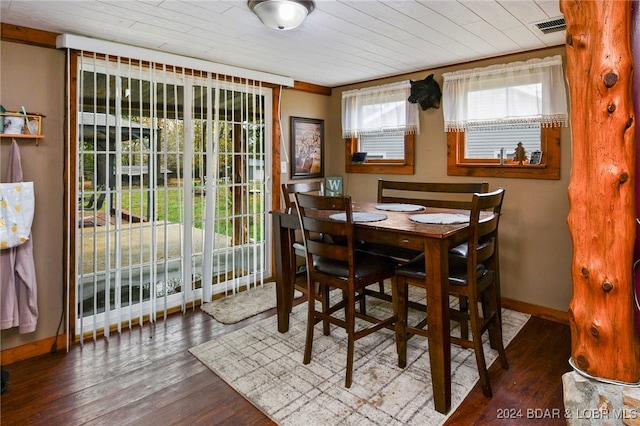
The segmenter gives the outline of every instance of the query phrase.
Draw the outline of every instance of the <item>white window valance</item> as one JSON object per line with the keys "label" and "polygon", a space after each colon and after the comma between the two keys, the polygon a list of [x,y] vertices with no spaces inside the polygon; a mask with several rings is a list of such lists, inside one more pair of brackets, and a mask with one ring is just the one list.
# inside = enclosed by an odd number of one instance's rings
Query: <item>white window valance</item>
{"label": "white window valance", "polygon": [[463,131],[470,126],[511,126],[521,124],[539,123],[544,127],[552,127],[567,126],[568,118],[564,71],[563,71],[561,55],[541,59],[537,58],[522,62],[494,65],[488,67],[465,70],[443,74],[443,108],[445,131]]}
{"label": "white window valance", "polygon": [[372,135],[393,132],[400,132],[406,134],[419,133],[419,123],[418,104],[410,104],[407,100],[410,95],[411,87],[409,80],[401,82],[342,92],[342,130],[343,138],[358,137],[365,134]]}

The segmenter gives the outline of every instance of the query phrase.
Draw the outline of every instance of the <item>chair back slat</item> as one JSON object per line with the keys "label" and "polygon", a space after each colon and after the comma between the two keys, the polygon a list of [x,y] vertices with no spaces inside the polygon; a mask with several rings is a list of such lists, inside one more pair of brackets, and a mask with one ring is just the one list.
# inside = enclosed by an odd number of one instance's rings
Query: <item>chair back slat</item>
{"label": "chair back slat", "polygon": [[309,253],[316,256],[325,257],[341,261],[348,261],[348,246],[343,246],[310,240],[307,240],[307,249]]}
{"label": "chair back slat", "polygon": [[477,259],[476,259],[478,263],[484,263],[494,255],[495,251],[495,238],[490,238],[490,239],[479,246],[476,252],[477,254]]}
{"label": "chair back slat", "polygon": [[491,233],[498,227],[499,214],[495,214],[491,217],[486,219],[480,219],[477,225],[478,229],[478,235],[483,236]]}
{"label": "chair back slat", "polygon": [[335,221],[330,221],[326,219],[321,219],[313,217],[305,216],[302,220],[301,224],[303,224],[305,229],[311,232],[317,233],[321,233],[327,235],[346,237],[346,230],[343,223]]}
{"label": "chair back slat", "polygon": [[[314,256],[327,257],[346,262],[353,262],[353,236],[352,205],[350,196],[329,197],[312,195],[301,193],[295,193],[295,201],[303,234],[303,239],[308,255],[309,261]],[[322,212],[331,213],[346,213],[346,221],[338,221],[330,219],[327,214],[321,217]],[[320,234],[323,238],[314,238],[313,234]]]}
{"label": "chair back slat", "polygon": [[415,182],[393,181],[379,179],[378,184],[378,196],[377,201],[381,203],[405,203],[422,205],[428,207],[432,207],[470,210],[471,206],[471,198],[474,193],[485,193],[489,191],[489,186],[488,182],[474,182],[470,183],[452,182]]}
{"label": "chair back slat", "polygon": [[284,200],[284,206],[289,212],[293,212],[295,210],[295,206],[293,196],[296,193],[312,193],[316,195],[324,195],[324,185],[323,181],[312,181],[308,182],[302,182],[284,183],[281,185],[282,193]]}

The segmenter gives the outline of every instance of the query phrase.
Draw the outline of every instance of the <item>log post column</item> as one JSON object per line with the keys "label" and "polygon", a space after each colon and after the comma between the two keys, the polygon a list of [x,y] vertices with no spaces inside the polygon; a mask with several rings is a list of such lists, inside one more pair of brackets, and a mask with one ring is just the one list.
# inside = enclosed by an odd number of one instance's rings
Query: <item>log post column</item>
{"label": "log post column", "polygon": [[636,226],[635,196],[636,174],[636,121],[633,108],[633,63],[631,47],[631,1],[560,0],[560,6],[567,23],[566,47],[567,51],[567,75],[570,88],[573,159],[568,193],[570,206],[568,224],[573,243],[572,273],[573,295],[569,308],[572,343],[572,360],[579,369],[595,377],[630,383],[640,382],[640,346],[635,332],[632,267]]}

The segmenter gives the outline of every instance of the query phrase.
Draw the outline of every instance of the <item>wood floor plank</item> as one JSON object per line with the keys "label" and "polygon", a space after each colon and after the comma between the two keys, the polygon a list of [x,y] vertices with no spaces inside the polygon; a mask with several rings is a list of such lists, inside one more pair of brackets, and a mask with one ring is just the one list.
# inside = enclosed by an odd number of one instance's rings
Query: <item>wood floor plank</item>
{"label": "wood floor plank", "polygon": [[[50,425],[98,425],[131,424],[160,426],[176,424],[274,425],[272,421],[202,364],[188,352],[189,348],[258,321],[276,313],[274,309],[234,325],[223,325],[197,309],[183,314],[173,314],[166,320],[125,331],[121,334],[75,346],[66,354],[63,347],[58,352],[4,366],[10,374],[8,390],[0,397],[0,420],[3,425],[43,424]],[[567,362],[570,355],[570,332],[568,326],[533,317],[507,348],[510,369],[504,372],[497,363],[490,368],[490,375],[495,397],[489,401],[477,386],[448,421],[447,425],[488,425],[527,424],[509,419],[498,419],[498,414],[506,409],[563,409],[561,375],[570,369]],[[545,425],[565,424],[559,419],[547,419]]]}
{"label": "wood floor plank", "polygon": [[[145,366],[128,373],[113,374],[111,378],[101,381],[81,391],[58,399],[52,402],[41,406],[42,410],[47,412],[53,417],[62,417],[66,415],[73,423],[82,424],[112,411],[126,406],[143,398],[145,393],[153,393],[165,390],[170,392],[172,385],[179,382],[182,376],[192,376],[190,369],[197,367],[181,354],[171,357],[164,362]],[[108,405],[102,402],[108,400]]]}
{"label": "wood floor plank", "polygon": [[[509,369],[504,371],[498,362],[494,363],[489,370],[490,380],[494,395],[492,399],[484,398],[479,385],[475,387],[458,409],[444,425],[503,425],[524,424],[565,425],[566,421],[562,415],[564,408],[561,378],[564,373],[571,370],[568,360],[570,356],[570,330],[568,326],[535,317],[530,319],[517,336],[506,349]],[[543,415],[549,413],[548,418]]]}
{"label": "wood floor plank", "polygon": [[[183,417],[186,412],[190,412],[189,407],[190,402],[205,400],[202,396],[210,393],[209,388],[216,382],[221,380],[214,375],[208,374],[208,369],[202,365],[197,367],[198,361],[194,360],[194,367],[189,374],[177,382],[167,382],[167,386],[152,392],[139,393],[142,397],[132,399],[125,404],[118,407],[111,407],[111,410],[85,424],[121,425],[128,423],[153,423],[154,413],[161,413],[155,424],[162,425],[171,423]],[[173,403],[178,403],[176,408]]]}

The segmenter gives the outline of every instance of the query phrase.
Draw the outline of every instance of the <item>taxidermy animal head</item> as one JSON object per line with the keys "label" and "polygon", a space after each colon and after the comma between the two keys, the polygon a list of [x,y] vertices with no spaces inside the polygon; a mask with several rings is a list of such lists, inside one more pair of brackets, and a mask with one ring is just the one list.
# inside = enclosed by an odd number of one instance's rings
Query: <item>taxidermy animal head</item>
{"label": "taxidermy animal head", "polygon": [[415,81],[410,80],[411,86],[411,94],[408,99],[409,102],[414,103],[419,103],[422,110],[426,110],[429,108],[439,108],[442,93],[439,85],[433,78],[433,73],[423,80]]}

